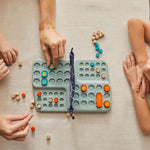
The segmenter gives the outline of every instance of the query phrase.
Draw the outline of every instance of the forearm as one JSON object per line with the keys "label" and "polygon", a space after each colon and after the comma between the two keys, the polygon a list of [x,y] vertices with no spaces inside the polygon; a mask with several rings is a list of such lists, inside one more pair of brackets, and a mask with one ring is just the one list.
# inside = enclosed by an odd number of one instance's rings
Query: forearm
{"label": "forearm", "polygon": [[147,100],[146,98],[141,98],[141,90],[138,94],[136,91],[137,90],[132,89],[132,93],[134,101],[136,112],[138,118],[139,124],[143,133],[148,134],[150,133],[150,110],[148,105]]}
{"label": "forearm", "polygon": [[145,35],[143,22],[138,19],[130,19],[128,22],[128,26],[130,39],[132,47],[133,48],[134,54],[136,58],[136,60],[138,64],[143,64],[141,63],[145,64],[148,59],[148,56],[146,51],[145,42]]}
{"label": "forearm", "polygon": [[55,0],[39,0],[40,10],[40,19],[39,28],[40,30],[46,26],[48,26],[52,28],[55,28]]}

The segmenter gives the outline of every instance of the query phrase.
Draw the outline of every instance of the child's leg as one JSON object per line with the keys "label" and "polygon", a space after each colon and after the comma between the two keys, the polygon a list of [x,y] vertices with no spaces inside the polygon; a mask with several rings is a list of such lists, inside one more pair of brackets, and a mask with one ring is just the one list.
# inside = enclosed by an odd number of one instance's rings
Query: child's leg
{"label": "child's leg", "polygon": [[134,101],[134,103],[137,115],[139,122],[139,124],[143,133],[146,134],[150,134],[150,110],[148,105],[147,100],[146,98],[141,98],[141,89],[138,94],[136,91],[136,71],[135,60],[133,56],[133,54],[129,54],[131,55],[127,55],[126,59],[127,60],[123,62],[123,68],[127,79],[131,88],[132,93]]}
{"label": "child's leg", "polygon": [[18,53],[18,51],[6,40],[4,36],[0,33],[0,56],[3,60],[4,58],[4,60],[8,65],[12,65],[12,62],[13,64],[16,60]]}
{"label": "child's leg", "polygon": [[4,62],[1,58],[0,60],[0,80],[1,80],[6,77],[9,73],[8,67],[4,65],[6,64]]}

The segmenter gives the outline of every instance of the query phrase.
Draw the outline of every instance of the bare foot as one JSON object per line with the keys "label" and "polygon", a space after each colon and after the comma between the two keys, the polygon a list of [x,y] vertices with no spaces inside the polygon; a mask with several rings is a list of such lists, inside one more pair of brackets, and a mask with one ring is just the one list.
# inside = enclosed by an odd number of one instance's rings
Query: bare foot
{"label": "bare foot", "polygon": [[4,60],[0,59],[0,80],[1,80],[6,77],[9,73],[8,67],[6,66],[5,65]]}
{"label": "bare foot", "polygon": [[130,54],[126,56],[126,61],[123,61],[123,68],[127,79],[129,84],[132,89],[136,89],[137,84],[136,73],[135,59],[132,52],[131,54],[130,52]]}
{"label": "bare foot", "polygon": [[3,60],[4,59],[5,62],[9,65],[11,65],[16,61],[18,53],[17,49],[16,49],[6,40],[4,36],[0,33],[0,56]]}

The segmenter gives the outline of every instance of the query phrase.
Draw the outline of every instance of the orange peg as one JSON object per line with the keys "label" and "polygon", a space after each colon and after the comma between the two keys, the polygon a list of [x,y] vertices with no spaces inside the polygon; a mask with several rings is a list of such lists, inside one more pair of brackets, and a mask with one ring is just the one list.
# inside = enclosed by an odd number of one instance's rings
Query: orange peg
{"label": "orange peg", "polygon": [[24,93],[22,93],[22,98],[25,98],[26,96],[26,94]]}
{"label": "orange peg", "polygon": [[87,86],[86,85],[82,85],[81,88],[82,93],[83,92],[87,91]]}
{"label": "orange peg", "polygon": [[108,92],[110,91],[110,86],[109,85],[105,85],[104,88],[105,91]]}
{"label": "orange peg", "polygon": [[55,98],[54,101],[56,103],[58,103],[58,98]]}
{"label": "orange peg", "polygon": [[35,126],[32,126],[31,129],[32,132],[35,131]]}
{"label": "orange peg", "polygon": [[43,94],[41,92],[37,92],[37,96],[41,97],[40,96]]}
{"label": "orange peg", "polygon": [[109,101],[105,101],[104,104],[104,105],[106,108],[110,107],[110,102]]}

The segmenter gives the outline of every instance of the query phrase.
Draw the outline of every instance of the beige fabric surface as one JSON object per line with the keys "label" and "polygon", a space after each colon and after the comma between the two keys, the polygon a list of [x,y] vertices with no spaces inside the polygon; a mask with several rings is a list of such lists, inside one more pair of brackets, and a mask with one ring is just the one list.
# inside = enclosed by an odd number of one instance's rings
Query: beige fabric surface
{"label": "beige fabric surface", "polygon": [[[68,55],[71,48],[74,47],[75,57],[77,59],[95,59],[95,52],[94,47],[91,42],[91,34],[99,29],[105,32],[105,37],[99,41],[100,44],[104,51],[102,57],[108,64],[110,77],[112,88],[112,110],[106,114],[76,114],[76,118],[73,122],[71,119],[67,119],[65,113],[40,113],[35,110],[31,111],[29,107],[30,102],[33,98],[32,83],[32,63],[35,58],[44,58],[40,48],[38,25],[39,19],[39,13],[38,0],[0,0],[0,30],[10,42],[18,48],[19,52],[18,60],[23,61],[23,67],[19,69],[17,63],[10,67],[10,75],[5,79],[0,82],[0,114],[15,114],[27,112],[29,113],[33,113],[34,117],[31,122],[31,125],[36,125],[36,130],[33,136],[30,131],[25,142],[21,142],[7,141],[0,136],[0,150],[44,150],[48,149],[53,150],[101,150],[150,150],[150,137],[142,134],[139,128],[132,98],[131,93],[122,69],[122,61],[127,53],[130,52],[131,48],[128,36],[127,21],[130,17],[138,17],[148,22],[149,16],[149,4],[148,0],[87,0],[57,0],[56,15],[56,25],[57,31],[67,39],[65,59]],[[25,100],[18,102],[11,100],[11,94],[17,91],[20,92],[26,92],[27,96]],[[47,142],[45,137],[47,133],[51,133],[51,140],[49,144]]]}

